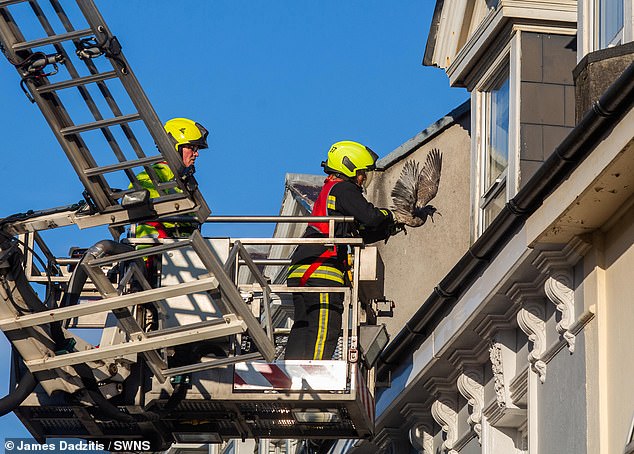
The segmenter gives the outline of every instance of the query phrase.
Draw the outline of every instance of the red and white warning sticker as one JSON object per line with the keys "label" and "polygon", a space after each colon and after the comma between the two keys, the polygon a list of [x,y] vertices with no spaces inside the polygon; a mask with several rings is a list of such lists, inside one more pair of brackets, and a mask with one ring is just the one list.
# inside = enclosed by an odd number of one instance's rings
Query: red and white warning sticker
{"label": "red and white warning sticker", "polygon": [[234,390],[285,390],[346,391],[346,379],[347,365],[346,361],[285,360],[274,363],[257,362],[237,363],[234,369]]}

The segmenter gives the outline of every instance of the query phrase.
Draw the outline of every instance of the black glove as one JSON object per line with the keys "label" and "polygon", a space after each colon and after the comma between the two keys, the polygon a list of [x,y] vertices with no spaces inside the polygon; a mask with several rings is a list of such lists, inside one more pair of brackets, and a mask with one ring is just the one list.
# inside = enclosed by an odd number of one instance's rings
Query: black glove
{"label": "black glove", "polygon": [[394,222],[389,225],[388,230],[389,234],[385,239],[385,244],[387,244],[389,238],[392,236],[396,235],[402,231],[403,232],[407,235],[407,231],[405,227],[405,224],[396,222]]}

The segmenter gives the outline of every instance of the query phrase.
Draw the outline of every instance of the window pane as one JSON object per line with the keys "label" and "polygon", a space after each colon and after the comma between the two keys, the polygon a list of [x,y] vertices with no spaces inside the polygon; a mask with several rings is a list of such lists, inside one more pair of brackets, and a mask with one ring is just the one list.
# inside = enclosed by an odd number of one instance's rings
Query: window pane
{"label": "window pane", "polygon": [[483,217],[484,215],[483,224],[483,228],[486,229],[490,224],[495,217],[500,213],[506,202],[506,192],[504,188],[502,188],[495,197],[491,199],[483,210]]}
{"label": "window pane", "polygon": [[623,0],[598,0],[599,12],[599,47],[602,48],[608,47],[610,44],[614,44],[615,37],[619,34],[623,27]]}
{"label": "window pane", "polygon": [[498,87],[490,91],[490,102],[488,137],[487,161],[486,183],[487,190],[504,171],[508,165],[509,129],[509,80],[507,76]]}

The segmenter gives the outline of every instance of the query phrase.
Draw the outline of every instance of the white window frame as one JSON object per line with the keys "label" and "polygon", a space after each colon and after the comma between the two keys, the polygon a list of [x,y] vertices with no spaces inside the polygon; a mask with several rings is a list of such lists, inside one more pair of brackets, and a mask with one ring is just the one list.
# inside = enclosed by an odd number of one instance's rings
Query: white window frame
{"label": "white window frame", "polygon": [[[472,92],[471,100],[472,106],[472,150],[473,168],[472,180],[472,241],[478,238],[487,227],[484,223],[484,210],[495,196],[499,195],[501,190],[505,193],[505,202],[509,200],[517,193],[519,182],[519,127],[520,87],[521,33],[518,29],[507,45],[499,54],[477,84]],[[487,99],[489,95],[489,90],[500,77],[502,72],[508,72],[509,88],[508,161],[507,168],[493,185],[484,189],[487,153]]]}
{"label": "white window frame", "polygon": [[597,0],[578,1],[578,49],[577,60],[579,61],[587,54],[603,48],[634,41],[634,12],[633,4],[634,0],[623,0],[623,27],[613,40],[604,47],[599,46],[599,4]]}
{"label": "white window frame", "polygon": [[625,14],[625,6],[626,0],[616,0],[622,3],[623,7],[623,23],[620,29],[612,39],[610,42],[604,45],[600,43],[600,2],[603,0],[593,0],[594,5],[595,17],[594,19],[595,23],[595,32],[593,38],[595,42],[595,48],[599,49],[602,48],[606,48],[621,44],[624,42]]}

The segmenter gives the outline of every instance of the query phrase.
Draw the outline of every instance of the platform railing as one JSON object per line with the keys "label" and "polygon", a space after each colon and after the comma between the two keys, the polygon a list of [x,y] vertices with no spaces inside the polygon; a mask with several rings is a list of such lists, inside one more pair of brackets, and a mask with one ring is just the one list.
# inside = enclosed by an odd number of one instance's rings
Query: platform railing
{"label": "platform railing", "polygon": [[[80,262],[78,258],[55,258],[37,231],[22,236],[26,278],[35,283],[54,283],[64,285],[69,281],[69,273],[60,271],[64,265],[82,266],[89,277],[88,283],[98,292],[101,298],[73,306],[53,308],[45,313],[26,314],[0,320],[0,330],[9,331],[44,325],[54,322],[89,317],[93,320],[100,313],[114,313],[128,340],[117,345],[102,345],[98,348],[58,355],[50,353],[41,358],[32,358],[25,363],[34,372],[68,366],[85,362],[100,361],[137,353],[143,355],[155,376],[162,382],[169,376],[223,366],[229,363],[263,358],[268,361],[275,360],[274,329],[272,324],[271,295],[298,292],[336,292],[344,294],[343,345],[349,347],[343,358],[351,362],[357,362],[357,329],[359,321],[358,286],[356,280],[359,264],[355,259],[352,287],[289,287],[285,285],[272,285],[267,277],[261,273],[259,265],[289,265],[289,259],[253,259],[245,245],[276,245],[323,244],[328,247],[347,246],[356,257],[363,244],[361,238],[250,238],[230,239],[229,257],[223,262],[198,231],[189,238],[166,244],[157,239],[126,239],[130,244],[143,243],[147,248]],[[228,309],[221,320],[189,326],[185,325],[176,330],[147,333],[137,320],[134,309],[141,305],[165,300],[172,297],[200,292],[218,292]],[[209,274],[194,281],[166,287],[152,288],[136,264],[129,265],[117,289],[103,272],[116,264],[129,263],[146,256],[160,254],[187,247],[193,248]],[[169,369],[159,351],[165,347],[230,335],[241,335],[246,333],[254,340],[258,354],[251,353],[231,359],[219,359]],[[353,218],[337,217],[236,216],[212,218],[211,222],[290,222],[304,223],[308,221],[329,222],[351,222]],[[242,298],[240,291],[249,291],[262,301],[260,313],[255,314]],[[238,269],[246,267],[254,280],[249,284],[238,283]],[[33,252],[37,248],[44,254],[47,264],[38,266]],[[134,293],[123,293],[133,280],[140,283],[141,290]]]}

